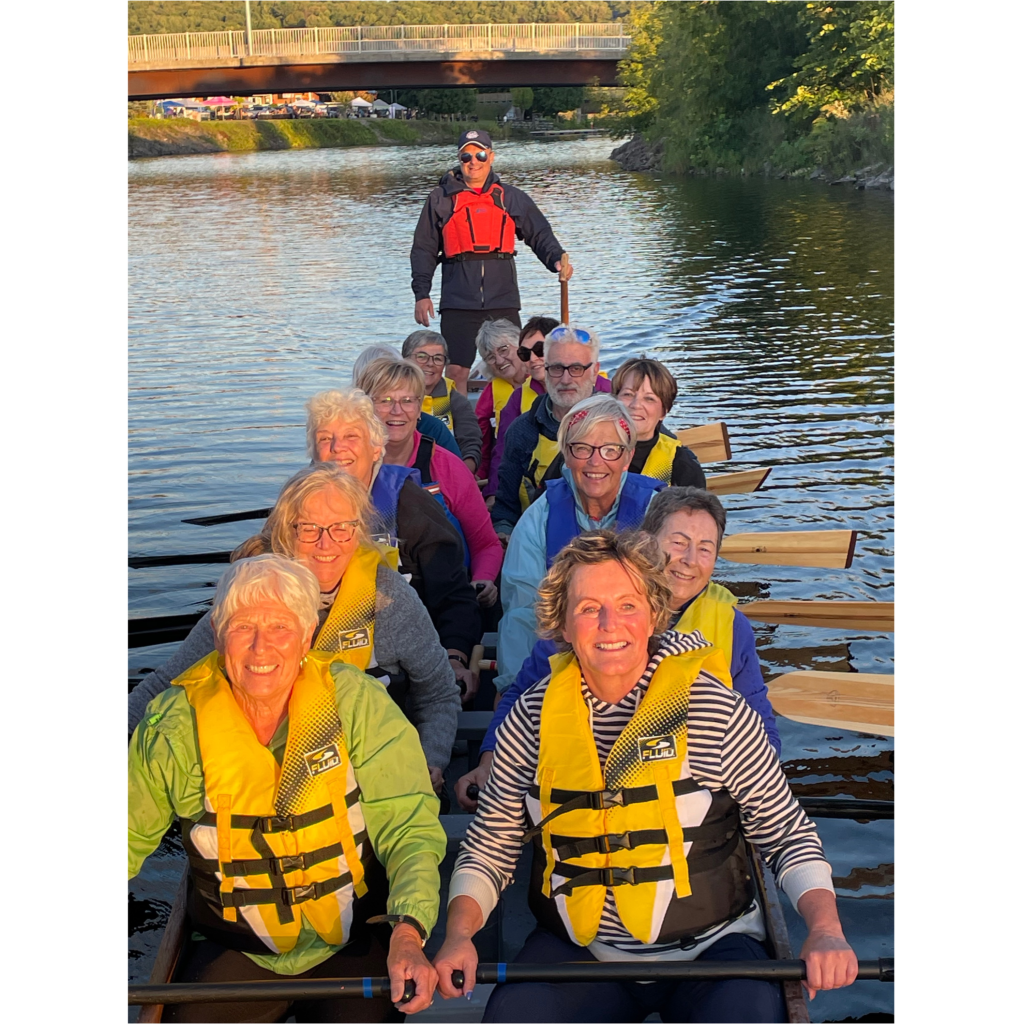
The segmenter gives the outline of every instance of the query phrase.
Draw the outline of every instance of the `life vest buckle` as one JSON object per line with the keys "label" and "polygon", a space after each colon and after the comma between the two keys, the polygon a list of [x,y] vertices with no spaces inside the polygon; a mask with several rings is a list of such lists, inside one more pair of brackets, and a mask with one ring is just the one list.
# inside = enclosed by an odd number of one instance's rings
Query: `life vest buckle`
{"label": "life vest buckle", "polygon": [[285,831],[292,832],[297,830],[293,814],[283,816],[270,816],[259,818],[259,828],[261,832],[270,834]]}
{"label": "life vest buckle", "polygon": [[600,848],[598,852],[606,854],[621,850],[631,850],[633,847],[630,833],[625,833],[604,835],[597,837]]}
{"label": "life vest buckle", "polygon": [[283,904],[290,906],[316,898],[316,888],[314,884],[309,884],[287,888],[280,889]]}
{"label": "life vest buckle", "polygon": [[304,854],[293,855],[274,858],[272,862],[272,874],[283,875],[293,871],[306,869],[306,858]]}
{"label": "life vest buckle", "polygon": [[597,807],[594,809],[605,810],[615,806],[624,806],[626,802],[624,790],[607,790],[596,793]]}
{"label": "life vest buckle", "polygon": [[600,879],[600,884],[606,887],[611,887],[621,885],[633,885],[640,884],[635,877],[635,869],[632,867],[627,868],[613,867],[609,868],[599,869]]}

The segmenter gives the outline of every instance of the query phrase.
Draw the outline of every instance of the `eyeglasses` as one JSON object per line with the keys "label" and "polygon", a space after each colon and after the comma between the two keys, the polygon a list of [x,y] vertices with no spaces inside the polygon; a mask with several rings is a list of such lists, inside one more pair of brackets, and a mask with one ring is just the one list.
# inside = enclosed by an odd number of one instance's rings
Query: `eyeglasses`
{"label": "eyeglasses", "polygon": [[535,356],[541,358],[544,354],[544,340],[539,340],[535,344],[531,349],[524,345],[520,345],[517,350],[518,358],[523,362],[528,362],[531,357]]}
{"label": "eyeglasses", "polygon": [[494,363],[498,359],[506,358],[512,350],[510,345],[504,344],[494,349],[492,352],[486,354],[483,358],[485,363]]}
{"label": "eyeglasses", "polygon": [[300,542],[312,544],[318,543],[323,533],[326,532],[331,539],[338,543],[345,543],[351,540],[355,534],[359,525],[359,521],[343,521],[326,526],[322,526],[309,522],[300,522],[292,525]]}
{"label": "eyeglasses", "polygon": [[424,366],[431,364],[435,366],[444,366],[448,358],[443,353],[429,354],[423,351],[418,351],[414,353],[414,358],[416,362]]}
{"label": "eyeglasses", "polygon": [[573,458],[582,461],[588,460],[594,452],[598,451],[600,455],[605,461],[614,462],[618,461],[626,450],[626,446],[619,444],[607,444],[596,446],[587,443],[577,442],[566,445]]}
{"label": "eyeglasses", "polygon": [[422,399],[408,396],[398,399],[387,397],[375,399],[373,401],[376,408],[389,412],[397,405],[407,413],[416,409],[421,405]]}
{"label": "eyeglasses", "polygon": [[584,344],[588,344],[591,340],[591,336],[589,332],[581,328],[565,326],[557,326],[546,336],[546,340],[552,341],[569,340],[576,340]]}
{"label": "eyeglasses", "polygon": [[489,158],[489,153],[485,151],[481,152],[477,151],[474,153],[469,153],[463,152],[459,154],[460,161],[464,164],[468,164],[472,162],[473,156],[480,163],[486,163]]}
{"label": "eyeglasses", "polygon": [[556,379],[562,377],[566,371],[574,378],[579,378],[594,365],[592,362],[587,364],[574,363],[569,365],[559,364],[547,364],[545,368],[547,375]]}

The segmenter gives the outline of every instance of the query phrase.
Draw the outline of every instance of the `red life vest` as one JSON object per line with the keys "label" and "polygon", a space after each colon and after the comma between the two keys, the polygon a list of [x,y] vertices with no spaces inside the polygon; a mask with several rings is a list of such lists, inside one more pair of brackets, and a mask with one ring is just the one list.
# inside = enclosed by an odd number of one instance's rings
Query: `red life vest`
{"label": "red life vest", "polygon": [[494,182],[487,190],[480,194],[467,189],[455,194],[453,214],[442,228],[444,260],[508,259],[513,257],[516,233],[515,224],[505,208],[503,187]]}

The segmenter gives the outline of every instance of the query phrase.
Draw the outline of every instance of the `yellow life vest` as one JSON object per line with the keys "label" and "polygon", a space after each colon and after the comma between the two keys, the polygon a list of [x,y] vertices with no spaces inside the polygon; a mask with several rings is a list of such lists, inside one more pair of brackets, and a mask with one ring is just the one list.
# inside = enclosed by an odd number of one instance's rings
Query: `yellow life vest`
{"label": "yellow life vest", "polygon": [[374,649],[374,635],[377,569],[383,558],[377,549],[358,547],[343,576],[335,599],[313,645],[314,650],[339,653],[344,661],[363,671],[369,667]]}
{"label": "yellow life vest", "polygon": [[538,487],[544,479],[545,473],[559,453],[559,449],[556,439],[547,438],[541,431],[535,446],[523,475],[519,490],[519,496],[523,512],[535,499]]}
{"label": "yellow life vest", "polygon": [[354,897],[366,893],[364,858],[370,853],[355,780],[336,707],[334,680],[329,668],[338,655],[311,651],[302,664],[288,703],[288,737],[282,765],[259,740],[238,704],[215,651],[173,681],[183,687],[194,712],[203,773],[206,815],[197,823],[187,823],[186,837],[195,888],[205,901],[205,913],[219,917],[218,930],[237,936],[239,947],[278,954],[295,948],[304,916],[328,945],[343,946],[351,923]]}
{"label": "yellow life vest", "polygon": [[[730,860],[741,845],[737,806],[726,792],[712,794],[693,783],[687,757],[687,721],[690,688],[702,669],[719,678],[727,675],[722,653],[710,645],[662,660],[639,707],[615,743],[602,770],[593,736],[577,660],[571,652],[551,657],[551,676],[542,706],[536,781],[526,805],[542,841],[542,882],[534,878],[548,908],[553,904],[570,940],[585,947],[595,940],[609,887],[613,889],[618,915],[629,933],[641,942],[672,941],[679,934],[696,934],[748,907],[749,894],[743,887],[703,873],[714,869],[734,873]],[[688,860],[697,841],[692,869],[700,879],[700,895],[688,902],[693,893]]]}
{"label": "yellow life vest", "polygon": [[451,394],[455,389],[454,382],[445,377],[441,379],[445,385],[445,393],[437,397],[426,395],[423,400],[422,411],[432,415],[443,422],[448,429],[453,431],[453,417],[451,411]]}
{"label": "yellow life vest", "polygon": [[663,481],[670,485],[672,478],[675,455],[680,443],[677,439],[662,432],[658,434],[657,441],[650,451],[641,471],[642,475]]}
{"label": "yellow life vest", "polygon": [[524,413],[528,411],[539,397],[543,396],[532,387],[531,377],[530,380],[525,381],[521,387],[522,396],[521,397],[521,412]]}
{"label": "yellow life vest", "polygon": [[690,604],[673,628],[680,633],[690,633],[697,630],[722,653],[727,670],[714,674],[729,687],[733,685],[730,673],[733,650],[733,628],[735,609],[738,599],[726,588],[711,581],[706,589]]}
{"label": "yellow life vest", "polygon": [[493,420],[492,421],[495,432],[499,431],[500,415],[509,400],[515,389],[514,385],[502,378],[494,377],[492,381]]}

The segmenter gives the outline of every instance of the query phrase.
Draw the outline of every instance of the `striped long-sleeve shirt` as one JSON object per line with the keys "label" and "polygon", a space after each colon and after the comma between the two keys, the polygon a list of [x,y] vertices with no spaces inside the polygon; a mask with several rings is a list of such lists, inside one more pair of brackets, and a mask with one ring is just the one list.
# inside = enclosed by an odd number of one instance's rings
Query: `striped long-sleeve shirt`
{"label": "striped long-sleeve shirt", "polygon": [[[744,836],[759,847],[778,882],[796,906],[801,894],[816,887],[833,891],[830,869],[814,826],[794,798],[759,717],[740,696],[704,671],[692,683],[688,716],[687,757],[694,782],[711,791],[726,790],[738,804]],[[523,694],[500,727],[490,775],[456,863],[449,896],[467,895],[476,900],[487,918],[512,877],[526,829],[525,797],[537,774],[541,711],[549,676]],[[601,766],[621,732],[637,710],[657,667],[664,658],[703,645],[702,635],[667,632],[638,684],[616,705],[600,700],[582,683]],[[687,950],[679,950],[677,944],[659,946],[639,944],[622,925],[610,889],[592,951],[599,959],[614,959],[642,953],[653,958],[692,959],[728,931],[762,932],[758,908],[730,926],[716,930]]]}

